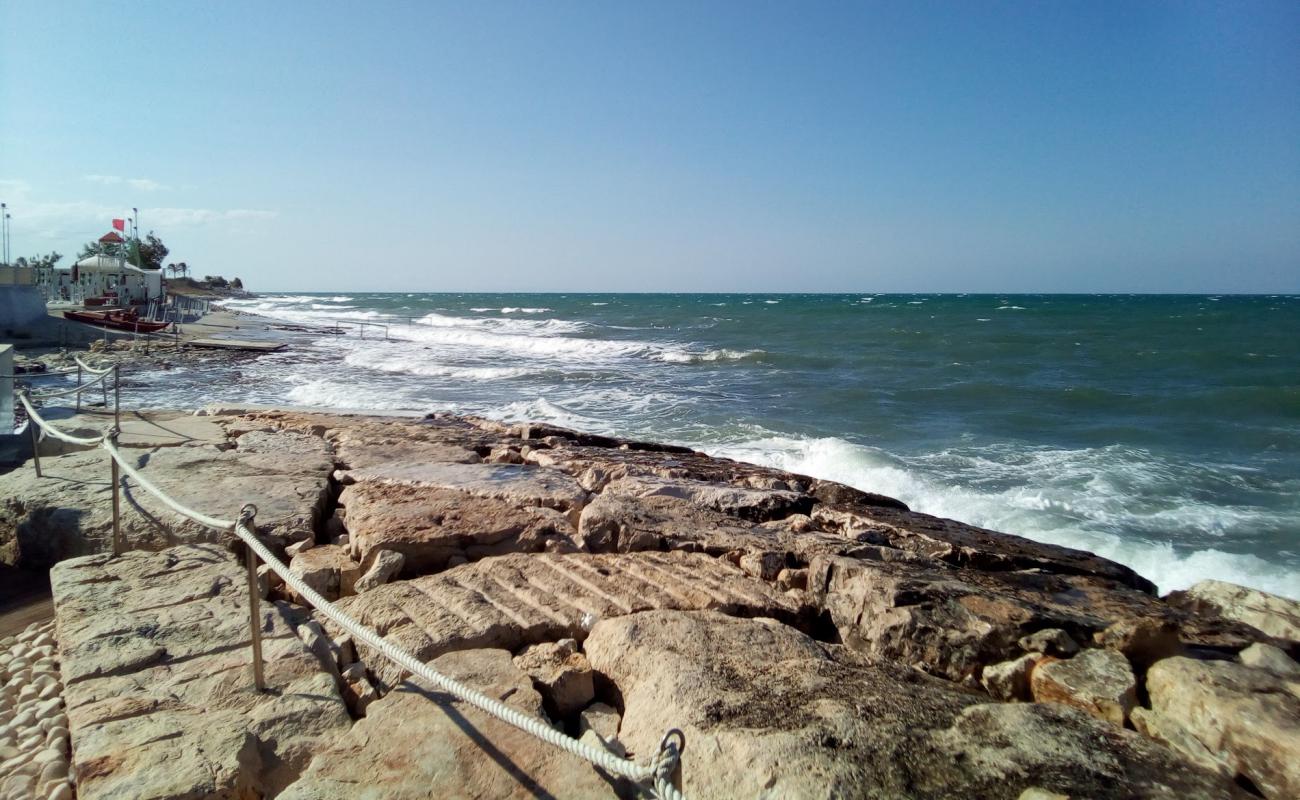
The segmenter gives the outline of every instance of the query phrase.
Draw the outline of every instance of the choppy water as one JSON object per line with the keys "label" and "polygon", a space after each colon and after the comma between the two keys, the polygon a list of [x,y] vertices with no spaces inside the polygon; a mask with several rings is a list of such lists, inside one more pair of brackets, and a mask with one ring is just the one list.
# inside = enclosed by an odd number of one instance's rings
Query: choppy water
{"label": "choppy water", "polygon": [[230,302],[231,307],[304,322],[399,315],[417,324],[393,326],[390,340],[310,336],[288,351],[229,367],[139,375],[127,398],[140,406],[224,400],[383,409],[450,410],[513,419],[540,419],[589,430],[684,443],[717,454],[769,464],[899,497],[916,509],[1095,552],[1129,564],[1169,591],[1212,576],[1300,598],[1300,296],[582,295],[302,294]]}

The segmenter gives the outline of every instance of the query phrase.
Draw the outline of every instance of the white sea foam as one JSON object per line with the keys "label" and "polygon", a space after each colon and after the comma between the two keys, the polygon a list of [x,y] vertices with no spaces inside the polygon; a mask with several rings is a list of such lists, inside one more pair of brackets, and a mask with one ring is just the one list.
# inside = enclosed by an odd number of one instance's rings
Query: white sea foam
{"label": "white sea foam", "polygon": [[[1108,448],[1097,450],[1029,450],[1019,459],[991,458],[982,460],[969,454],[937,453],[910,462],[880,450],[833,438],[801,439],[773,436],[741,443],[710,446],[708,452],[841,482],[901,499],[914,509],[1050,543],[1087,550],[1130,566],[1157,584],[1161,592],[1184,588],[1207,577],[1221,579],[1300,599],[1300,575],[1285,565],[1264,560],[1254,555],[1230,552],[1209,543],[1232,541],[1225,531],[1279,521],[1252,509],[1208,505],[1187,500],[1162,508],[1143,508],[1141,482],[1165,481],[1178,477],[1134,453]],[[1174,539],[1181,534],[1195,534],[1199,545]],[[983,484],[968,478],[983,473]]]}

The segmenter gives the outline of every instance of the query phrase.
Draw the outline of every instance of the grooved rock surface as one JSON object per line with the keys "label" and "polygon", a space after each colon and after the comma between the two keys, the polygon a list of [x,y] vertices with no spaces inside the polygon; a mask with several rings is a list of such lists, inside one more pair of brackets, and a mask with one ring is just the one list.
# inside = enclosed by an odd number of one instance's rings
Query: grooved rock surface
{"label": "grooved rock surface", "polygon": [[987,704],[984,696],[894,664],[868,660],[842,647],[820,644],[773,620],[742,620],[711,612],[652,611],[599,622],[585,643],[591,665],[618,685],[625,707],[618,739],[636,754],[653,752],[666,728],[681,727],[688,743],[682,771],[685,794],[693,798],[773,797],[792,798],[1017,798],[1023,790],[1037,786],[1081,798],[1132,798],[1231,797],[1230,788],[1220,776],[1187,765],[1161,746],[1067,708],[1034,704]]}
{"label": "grooved rock surface", "polygon": [[[807,616],[809,610],[798,601],[745,574],[726,561],[698,554],[645,552],[625,555],[512,555],[484,559],[434,575],[388,584],[340,602],[340,608],[426,661],[449,651],[484,647],[517,649],[526,644],[570,638],[581,640],[598,620],[654,609],[716,609],[743,616],[772,616],[795,622]],[[362,659],[384,686],[395,686],[403,676],[398,668],[360,645]]]}
{"label": "grooved rock surface", "polygon": [[156,553],[134,552],[115,558],[92,556],[60,562],[51,572],[73,758],[79,798],[251,798],[275,793],[297,777],[314,751],[349,730],[350,720],[334,681],[294,633],[295,611],[283,604],[261,603],[266,679],[273,692],[260,695],[252,687],[247,596],[242,568],[226,550],[210,545],[188,545]]}
{"label": "grooved rock surface", "polygon": [[[498,798],[616,798],[615,788],[588,763],[438,691],[408,681],[368,707],[367,714],[349,733],[318,753],[302,777],[278,796],[282,800],[419,800],[436,797],[494,800]],[[479,649],[450,653],[433,660],[434,668],[534,717],[543,714],[541,698],[526,675],[514,666],[507,650]]]}
{"label": "grooved rock surface", "polygon": [[1180,656],[1155,663],[1147,673],[1146,682],[1152,709],[1197,739],[1212,756],[1247,777],[1269,800],[1300,797],[1300,695],[1281,678],[1268,671],[1224,661],[1198,661]]}

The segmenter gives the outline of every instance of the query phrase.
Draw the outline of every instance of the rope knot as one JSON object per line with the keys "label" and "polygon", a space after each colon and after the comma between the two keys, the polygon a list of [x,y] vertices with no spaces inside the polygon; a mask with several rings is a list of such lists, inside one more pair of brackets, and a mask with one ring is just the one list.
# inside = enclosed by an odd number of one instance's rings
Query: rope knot
{"label": "rope knot", "polygon": [[680,729],[673,728],[667,731],[661,740],[657,753],[651,760],[650,765],[653,771],[655,792],[662,799],[682,797],[673,782],[679,765],[682,752],[685,747],[685,735]]}

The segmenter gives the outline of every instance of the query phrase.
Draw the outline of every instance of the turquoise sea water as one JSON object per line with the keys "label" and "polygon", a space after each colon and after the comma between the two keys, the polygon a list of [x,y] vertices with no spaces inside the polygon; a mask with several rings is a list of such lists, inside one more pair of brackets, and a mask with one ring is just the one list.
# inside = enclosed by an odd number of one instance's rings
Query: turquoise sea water
{"label": "turquoise sea water", "polygon": [[232,400],[383,409],[452,410],[515,419],[541,419],[585,429],[691,444],[712,453],[766,463],[899,497],[913,508],[1043,540],[1092,550],[1135,567],[1168,591],[1213,576],[1300,598],[1300,296],[820,295],[592,295],[300,294],[231,302],[231,307],[300,322],[395,317],[390,340],[306,335],[290,351],[233,366],[238,380],[214,386],[210,376],[176,370],[138,377],[131,399],[145,403]]}

